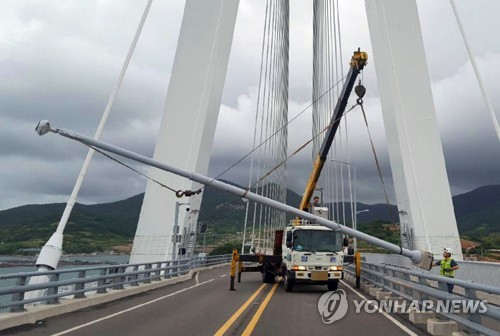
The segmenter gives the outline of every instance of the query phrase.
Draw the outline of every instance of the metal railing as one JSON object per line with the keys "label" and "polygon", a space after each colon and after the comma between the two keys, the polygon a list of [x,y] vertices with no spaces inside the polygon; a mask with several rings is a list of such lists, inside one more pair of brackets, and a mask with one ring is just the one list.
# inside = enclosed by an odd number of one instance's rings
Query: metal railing
{"label": "metal railing", "polygon": [[[454,300],[477,301],[479,296],[490,295],[500,295],[500,288],[483,284],[424,273],[420,271],[414,270],[399,266],[394,266],[379,264],[373,264],[364,262],[361,268],[361,279],[395,295],[404,299],[416,302],[422,307],[423,300],[430,300],[434,302],[446,300]],[[468,312],[454,313],[441,313],[434,308],[430,308],[442,318],[453,320],[470,331],[487,335],[498,335],[498,330],[489,329],[490,324],[498,326],[498,321],[500,321],[500,308],[493,304],[482,301],[487,310],[482,313],[477,310]],[[448,293],[448,289],[447,284],[452,284],[460,288],[453,293]],[[348,273],[355,276],[355,270],[353,265],[349,265],[344,269]],[[437,287],[432,287],[433,283],[437,283]],[[463,294],[455,294],[461,291]]]}
{"label": "metal railing", "polygon": [[[461,279],[467,281],[472,281],[485,284],[492,286],[500,287],[500,267],[500,263],[479,261],[463,261],[456,260],[456,261],[460,269],[455,275],[455,279]],[[366,262],[376,264],[383,264],[395,266],[402,266],[410,269],[419,270],[416,266],[412,265],[411,261],[407,258],[403,256],[390,254],[363,253],[363,258]],[[439,273],[439,268],[434,268],[429,272],[438,276]]]}
{"label": "metal railing", "polygon": [[[231,260],[231,255],[221,255],[217,256],[196,257],[182,260],[146,263],[111,265],[80,268],[61,269],[43,272],[31,272],[1,275],[0,281],[14,281],[16,285],[6,287],[0,286],[0,300],[10,295],[10,299],[0,301],[0,310],[10,309],[11,313],[25,310],[26,305],[38,302],[49,304],[57,304],[62,297],[75,298],[84,298],[86,293],[90,292],[101,294],[106,293],[108,289],[123,289],[127,286],[137,286],[141,283],[146,283],[188,274],[190,270],[226,263]],[[30,284],[30,279],[44,277],[46,281]],[[38,291],[36,296],[31,298],[25,294]]]}

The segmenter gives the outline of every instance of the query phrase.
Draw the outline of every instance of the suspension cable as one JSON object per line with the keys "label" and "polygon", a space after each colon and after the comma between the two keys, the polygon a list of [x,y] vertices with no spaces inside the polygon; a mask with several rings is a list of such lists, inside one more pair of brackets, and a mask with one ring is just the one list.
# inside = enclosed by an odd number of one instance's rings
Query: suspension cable
{"label": "suspension cable", "polygon": [[[331,123],[299,147],[290,155],[276,166],[259,178],[259,180],[252,185],[252,188],[259,183],[269,176],[276,170],[283,165],[290,159],[301,151],[317,138],[331,128],[336,122],[342,118],[343,117],[339,117],[331,122]],[[346,115],[351,111],[357,106],[360,104],[355,104],[348,110],[343,114]]]}
{"label": "suspension cable", "polygon": [[493,106],[485,88],[483,81],[478,68],[473,54],[469,44],[459,15],[454,0],[450,0],[451,5],[454,13],[455,18],[459,27],[467,52],[477,80],[487,109],[489,113],[498,138],[500,142],[500,127],[499,122],[496,116],[494,111]]}
{"label": "suspension cable", "polygon": [[[257,134],[257,128],[259,105],[260,105],[261,93],[262,75],[264,61],[264,57],[265,43],[266,39],[263,37],[262,39],[261,54],[261,61],[259,75],[259,79],[257,97],[255,117],[254,124],[254,131],[252,148],[255,148],[256,144]],[[248,219],[248,215],[250,206],[250,202],[246,202],[245,216],[244,223],[244,227],[241,253],[244,253],[244,248],[246,237],[246,232]],[[267,29],[267,20],[269,9],[269,2],[266,2],[266,6],[264,24],[263,35],[264,37],[266,33]],[[248,188],[250,188],[252,182],[254,161],[254,155],[251,158]],[[252,243],[253,245],[255,226],[253,224],[251,235]]]}
{"label": "suspension cable", "polygon": [[[287,0],[267,2],[261,54],[261,66],[255,118],[253,150],[217,176],[212,181],[218,178],[251,155],[251,170],[249,176],[248,188],[250,189],[255,175],[259,176],[262,170],[268,170],[286,154],[288,115],[288,59],[289,5]],[[279,217],[285,219],[276,210],[254,203],[253,210],[252,230],[250,236],[253,246],[265,248],[269,246],[269,233],[274,229]],[[267,185],[259,185],[256,189],[257,194],[283,202],[286,200],[286,192],[283,192],[285,180],[285,173],[282,168]],[[244,248],[247,232],[246,228],[251,217],[250,210],[252,203],[247,203],[242,246]]]}
{"label": "suspension cable", "polygon": [[[320,100],[329,93],[346,78],[344,77],[331,87],[323,93],[314,101],[306,107],[283,126],[277,130],[267,138],[265,140],[261,141],[259,145],[251,150],[246,154],[236,161],[222,172],[212,179],[213,181],[219,178],[232,169],[240,163],[245,159],[251,155],[261,147],[268,141],[277,134],[281,132],[293,122],[300,116],[311,108],[313,104]],[[209,183],[205,187],[211,184]]]}
{"label": "suspension cable", "polygon": [[[123,64],[117,81],[108,99],[108,101],[93,139],[99,139],[109,116],[110,112],[123,81],[131,59],[135,50],[136,45],[140,36],[151,6],[153,0],[148,0],[135,34]],[[93,149],[89,149],[78,176],[57,228],[57,232],[63,232],[70,216],[74,205],[78,196],[81,187],[94,153]]]}

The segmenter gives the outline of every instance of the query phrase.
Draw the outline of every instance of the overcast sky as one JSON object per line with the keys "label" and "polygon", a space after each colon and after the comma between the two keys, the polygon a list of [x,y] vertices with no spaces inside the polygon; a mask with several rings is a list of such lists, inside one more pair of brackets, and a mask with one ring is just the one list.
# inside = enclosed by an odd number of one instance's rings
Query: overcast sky
{"label": "overcast sky", "polygon": [[[49,1],[1,0],[0,9],[0,210],[29,203],[64,202],[70,194],[86,153],[86,147],[54,135],[41,138],[33,131],[39,119],[49,119],[54,126],[71,129],[92,136],[96,129],[110,93],[115,83],[146,2],[137,0],[55,0]],[[500,184],[500,147],[476,82],[448,0],[417,0],[437,113],[452,193],[457,194],[485,185]],[[152,155],[166,94],[185,2],[155,0],[102,139],[148,156]],[[251,149],[265,5],[263,0],[241,0],[216,134],[209,175],[215,176]],[[494,37],[498,27],[499,0],[458,0],[457,5],[483,78],[499,119],[500,99],[500,40]],[[290,119],[310,104],[312,85],[312,1],[290,0],[290,90],[289,113]],[[80,193],[79,202],[90,203],[120,200],[144,191],[146,180],[112,162],[96,155]],[[358,169],[358,200],[369,203],[384,202],[383,195],[360,112],[353,111],[348,118],[350,160]],[[363,0],[340,0],[340,6],[344,60],[348,60],[353,50],[360,46],[372,55]],[[390,169],[374,68],[372,63],[365,69],[364,80],[368,91],[365,103],[371,128],[386,180],[391,190]],[[289,187],[299,193],[303,190],[311,167],[311,149],[290,161],[288,173]],[[290,152],[311,137],[310,111],[289,126]],[[243,184],[248,183],[246,164],[221,177]]]}

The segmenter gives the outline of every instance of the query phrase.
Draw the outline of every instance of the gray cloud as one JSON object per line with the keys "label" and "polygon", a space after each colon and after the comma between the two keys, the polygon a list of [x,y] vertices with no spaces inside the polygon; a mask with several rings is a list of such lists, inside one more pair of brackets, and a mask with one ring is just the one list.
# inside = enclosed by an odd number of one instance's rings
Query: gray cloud
{"label": "gray cloud", "polygon": [[[40,119],[48,119],[57,127],[64,127],[89,135],[94,134],[145,5],[145,1],[43,1],[12,1],[0,3],[0,165],[0,209],[31,203],[61,202],[68,198],[87,151],[85,146],[51,135],[39,138],[33,128]],[[500,184],[499,145],[479,92],[448,1],[419,0],[418,4],[431,77],[438,119],[452,192],[461,193],[485,184]],[[128,72],[103,135],[104,140],[149,156],[153,153],[182,17],[184,1],[159,1],[154,3]],[[241,0],[209,174],[215,176],[251,150],[262,37],[265,2]],[[310,1],[291,0],[290,80],[290,118],[310,105],[312,85],[312,5]],[[483,32],[495,30],[500,4],[492,0],[482,2],[480,7],[470,0],[457,3],[480,68],[496,109],[500,109],[498,78],[500,74],[500,43]],[[145,179],[96,154],[78,200],[91,203],[121,199],[144,191]],[[355,109],[348,115],[349,159],[357,168],[357,200],[371,203],[384,201],[361,112]],[[360,47],[372,54],[363,0],[341,2],[343,65],[347,64],[352,51]],[[367,89],[366,110],[388,188],[394,203],[389,161],[373,61],[363,75]],[[311,168],[311,151],[310,146],[288,162],[288,185],[301,194]],[[309,110],[289,127],[289,153],[311,138],[311,111]],[[248,159],[221,177],[246,185],[250,163]],[[347,154],[345,146],[339,157],[345,161]],[[146,167],[133,164],[144,172]]]}

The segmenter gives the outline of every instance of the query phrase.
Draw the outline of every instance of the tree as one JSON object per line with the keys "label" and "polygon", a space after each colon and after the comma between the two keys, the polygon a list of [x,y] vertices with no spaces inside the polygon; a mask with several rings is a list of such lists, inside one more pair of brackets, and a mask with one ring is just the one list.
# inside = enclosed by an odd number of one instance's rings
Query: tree
{"label": "tree", "polygon": [[217,246],[215,249],[210,252],[210,255],[215,255],[232,254],[232,251],[235,249],[239,249],[240,246],[241,248],[241,243],[234,241],[233,242],[229,242],[222,245]]}

